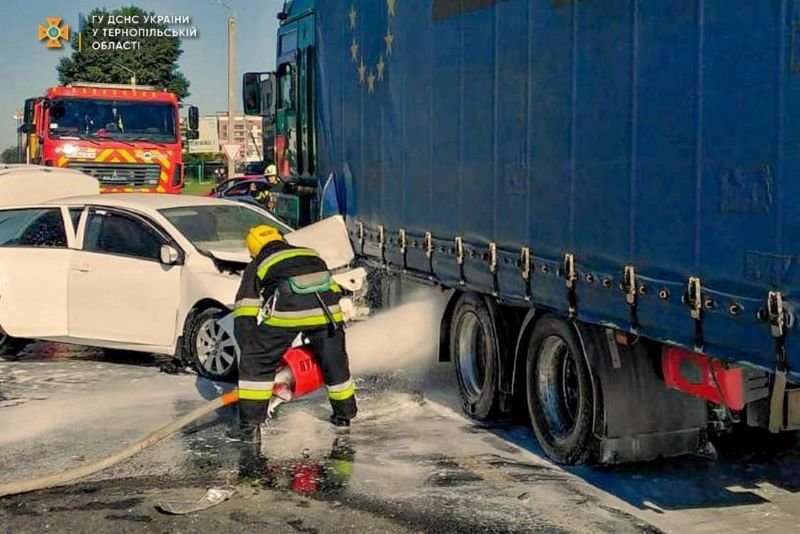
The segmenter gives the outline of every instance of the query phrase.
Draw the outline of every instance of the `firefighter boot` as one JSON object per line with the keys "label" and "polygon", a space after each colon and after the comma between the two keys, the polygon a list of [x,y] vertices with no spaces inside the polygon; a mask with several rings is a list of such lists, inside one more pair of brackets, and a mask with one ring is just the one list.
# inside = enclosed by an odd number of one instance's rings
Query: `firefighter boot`
{"label": "firefighter boot", "polygon": [[265,420],[267,407],[267,402],[243,400],[238,403],[238,422],[233,425],[226,434],[226,437],[231,440],[260,445],[261,439],[260,425]]}

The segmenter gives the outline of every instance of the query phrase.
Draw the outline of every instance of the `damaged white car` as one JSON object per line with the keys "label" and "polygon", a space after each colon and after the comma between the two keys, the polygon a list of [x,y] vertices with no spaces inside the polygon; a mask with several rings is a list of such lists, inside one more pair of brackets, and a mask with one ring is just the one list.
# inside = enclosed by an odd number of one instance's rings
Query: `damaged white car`
{"label": "damaged white car", "polygon": [[[280,228],[291,244],[315,248],[325,260],[340,285],[351,293],[363,289],[364,269],[342,271],[354,256],[342,219],[332,218],[295,232],[266,211],[249,205],[220,199],[182,195],[114,194],[99,195],[96,179],[74,171],[26,166],[0,169],[0,349],[18,348],[25,339],[47,340],[107,348],[175,355],[193,364],[203,376],[226,380],[236,375],[236,345],[229,332],[217,322],[232,309],[242,270],[250,260],[243,240],[249,227],[265,223]],[[346,300],[342,309],[355,310]]]}

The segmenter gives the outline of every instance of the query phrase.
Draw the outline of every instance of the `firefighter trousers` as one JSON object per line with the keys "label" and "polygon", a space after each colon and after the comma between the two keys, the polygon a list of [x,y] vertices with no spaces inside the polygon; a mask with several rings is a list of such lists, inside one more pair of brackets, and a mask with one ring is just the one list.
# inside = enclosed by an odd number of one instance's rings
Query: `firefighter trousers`
{"label": "firefighter trousers", "polygon": [[[256,426],[265,420],[274,382],[276,370],[286,350],[290,347],[299,332],[290,330],[262,325],[258,330],[257,339],[249,340],[247,352],[243,352],[239,364],[239,404],[240,422],[245,426]],[[306,347],[311,351],[321,367],[334,417],[341,420],[349,420],[356,416],[357,410],[354,385],[350,375],[348,358],[345,347],[345,335],[342,327],[334,331],[326,326],[302,331],[311,343]]]}

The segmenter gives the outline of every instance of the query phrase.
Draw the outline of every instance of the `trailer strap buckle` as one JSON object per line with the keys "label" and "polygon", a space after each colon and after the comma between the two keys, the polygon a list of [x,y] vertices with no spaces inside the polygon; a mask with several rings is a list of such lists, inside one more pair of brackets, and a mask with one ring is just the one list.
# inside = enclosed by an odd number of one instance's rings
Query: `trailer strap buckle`
{"label": "trailer strap buckle", "polygon": [[772,336],[778,338],[784,336],[787,325],[787,319],[784,307],[782,293],[774,291],[770,291],[768,294],[767,305],[767,314]]}
{"label": "trailer strap buckle", "polygon": [[428,258],[431,258],[433,253],[433,247],[432,236],[431,232],[426,232],[424,238],[425,251]]}
{"label": "trailer strap buckle", "polygon": [[568,308],[570,318],[574,318],[577,311],[577,302],[576,287],[577,274],[575,264],[574,254],[570,253],[566,253],[564,259],[564,269],[565,283],[567,288]]}
{"label": "trailer strap buckle", "polygon": [[577,276],[575,269],[574,255],[570,253],[566,253],[564,259],[564,272],[566,287],[571,290],[573,290]]}
{"label": "trailer strap buckle", "polygon": [[626,295],[626,302],[631,306],[635,306],[636,304],[637,286],[635,268],[633,265],[628,265],[624,267],[623,284],[623,289]]}
{"label": "trailer strap buckle", "polygon": [[526,282],[530,281],[531,266],[531,262],[530,258],[531,256],[529,247],[526,246],[521,248],[520,257],[520,263],[521,273],[522,279]]}
{"label": "trailer strap buckle", "polygon": [[699,277],[689,277],[685,301],[690,308],[690,315],[695,321],[699,321],[701,319],[702,307],[702,296],[701,281]]}
{"label": "trailer strap buckle", "polygon": [[405,256],[406,252],[407,244],[407,238],[406,231],[403,227],[399,231],[399,238],[400,250],[401,254]]}

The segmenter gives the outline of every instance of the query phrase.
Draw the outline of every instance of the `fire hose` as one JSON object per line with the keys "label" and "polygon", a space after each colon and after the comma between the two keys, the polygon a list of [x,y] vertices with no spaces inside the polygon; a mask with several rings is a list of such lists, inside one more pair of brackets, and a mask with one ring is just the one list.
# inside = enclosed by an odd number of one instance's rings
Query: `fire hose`
{"label": "fire hose", "polygon": [[204,404],[155,431],[138,441],[110,456],[92,463],[59,473],[33,479],[0,484],[0,497],[24,493],[66,485],[99,472],[117,464],[133,456],[164,439],[204,416],[222,407],[233,405],[238,402],[238,392],[234,390]]}
{"label": "fire hose", "polygon": [[[0,497],[24,493],[66,485],[111,467],[133,456],[164,439],[206,415],[220,408],[233,405],[238,402],[238,390],[233,390],[202,405],[111,456],[86,465],[57,474],[45,476],[30,480],[16,481],[0,485]],[[270,415],[279,404],[307,394],[323,386],[323,376],[319,365],[310,350],[302,347],[293,347],[285,352],[275,378],[274,395],[269,407]]]}

